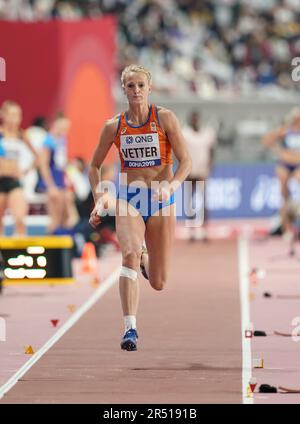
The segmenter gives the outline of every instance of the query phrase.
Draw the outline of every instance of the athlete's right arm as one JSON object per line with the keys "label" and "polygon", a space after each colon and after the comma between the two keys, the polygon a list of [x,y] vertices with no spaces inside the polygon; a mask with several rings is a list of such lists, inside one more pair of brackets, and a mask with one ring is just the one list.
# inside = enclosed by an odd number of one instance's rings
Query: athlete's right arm
{"label": "athlete's right arm", "polygon": [[100,140],[93,155],[89,168],[88,174],[93,196],[95,204],[94,209],[91,214],[90,223],[95,228],[100,222],[100,218],[97,214],[97,201],[101,198],[101,194],[100,190],[97,190],[101,181],[101,177],[100,170],[103,163],[114,141],[116,135],[118,123],[118,118],[116,117],[107,121],[105,124],[100,137]]}
{"label": "athlete's right arm", "polygon": [[283,126],[274,131],[269,132],[262,138],[262,142],[265,147],[270,148],[274,147],[275,143],[280,140],[284,138],[285,135],[287,130],[285,126]]}

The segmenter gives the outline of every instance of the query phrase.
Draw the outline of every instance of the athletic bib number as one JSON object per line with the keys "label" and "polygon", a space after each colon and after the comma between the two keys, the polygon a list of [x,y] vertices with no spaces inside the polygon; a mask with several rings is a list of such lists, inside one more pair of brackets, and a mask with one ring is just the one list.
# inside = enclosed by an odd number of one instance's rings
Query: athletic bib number
{"label": "athletic bib number", "polygon": [[121,153],[124,160],[124,166],[128,168],[142,168],[156,166],[162,165],[161,164],[160,147],[158,133],[149,133],[147,134],[121,135],[120,139],[121,143]]}

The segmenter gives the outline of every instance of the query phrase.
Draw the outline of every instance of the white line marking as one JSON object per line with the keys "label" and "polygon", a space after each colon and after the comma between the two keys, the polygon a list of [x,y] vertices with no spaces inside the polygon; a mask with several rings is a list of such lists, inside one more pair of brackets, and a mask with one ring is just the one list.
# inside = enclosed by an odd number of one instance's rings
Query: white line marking
{"label": "white line marking", "polygon": [[6,340],[6,322],[4,318],[2,317],[0,317],[0,342],[5,342]]}
{"label": "white line marking", "polygon": [[100,286],[88,300],[76,311],[72,315],[64,325],[24,364],[4,385],[0,387],[0,399],[9,391],[40,358],[63,336],[85,313],[94,306],[95,303],[115,284],[119,277],[121,267],[118,267]]}
{"label": "white line marking", "polygon": [[238,238],[238,250],[239,272],[240,303],[241,310],[242,356],[243,367],[242,374],[242,382],[243,404],[253,404],[253,395],[247,398],[247,388],[252,375],[252,368],[251,345],[251,338],[245,338],[245,331],[250,323],[249,287],[249,280],[248,276],[249,270],[249,256],[248,243],[247,239],[242,236]]}

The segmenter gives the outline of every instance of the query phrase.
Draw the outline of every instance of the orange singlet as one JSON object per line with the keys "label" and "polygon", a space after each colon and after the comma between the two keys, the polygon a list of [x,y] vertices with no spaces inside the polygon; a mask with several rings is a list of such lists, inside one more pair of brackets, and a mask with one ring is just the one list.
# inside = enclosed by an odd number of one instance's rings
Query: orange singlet
{"label": "orange singlet", "polygon": [[130,125],[127,118],[126,112],[121,112],[119,119],[118,128],[115,140],[115,144],[119,152],[121,167],[121,171],[128,169],[145,168],[163,165],[172,164],[172,150],[171,145],[166,134],[163,130],[160,125],[157,108],[155,105],[150,105],[148,117],[147,121],[143,125],[137,126]]}

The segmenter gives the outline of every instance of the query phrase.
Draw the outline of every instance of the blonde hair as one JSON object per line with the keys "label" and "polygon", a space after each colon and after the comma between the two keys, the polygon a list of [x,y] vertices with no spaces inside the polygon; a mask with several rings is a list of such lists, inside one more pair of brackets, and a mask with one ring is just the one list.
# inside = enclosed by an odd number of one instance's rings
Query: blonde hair
{"label": "blonde hair", "polygon": [[145,74],[147,78],[149,85],[152,83],[152,76],[150,71],[145,68],[141,65],[131,64],[124,68],[123,72],[122,70],[121,79],[122,87],[124,88],[125,86],[126,78],[128,74],[132,72],[141,73]]}

